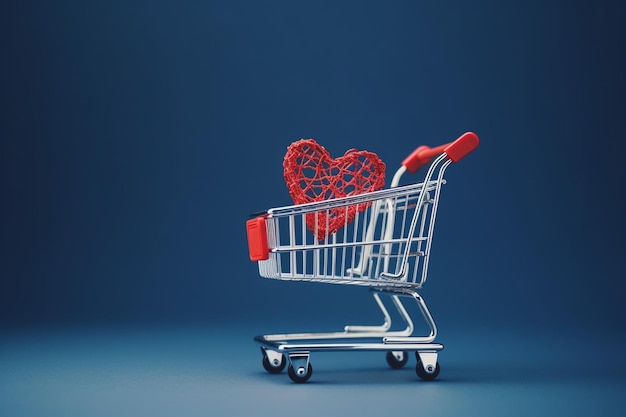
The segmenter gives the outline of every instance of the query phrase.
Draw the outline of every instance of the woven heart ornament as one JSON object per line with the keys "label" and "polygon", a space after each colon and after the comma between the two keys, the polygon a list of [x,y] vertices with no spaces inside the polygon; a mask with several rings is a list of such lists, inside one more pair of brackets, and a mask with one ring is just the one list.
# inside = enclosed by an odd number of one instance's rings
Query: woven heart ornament
{"label": "woven heart ornament", "polygon": [[[288,148],[283,162],[284,176],[289,193],[295,204],[301,204],[375,191],[382,188],[385,182],[385,164],[375,153],[353,149],[347,150],[343,156],[333,159],[325,148],[312,139],[302,139],[291,144]],[[357,212],[363,212],[371,203],[367,203],[306,214],[307,227],[321,240],[325,239],[345,225],[352,222]]]}

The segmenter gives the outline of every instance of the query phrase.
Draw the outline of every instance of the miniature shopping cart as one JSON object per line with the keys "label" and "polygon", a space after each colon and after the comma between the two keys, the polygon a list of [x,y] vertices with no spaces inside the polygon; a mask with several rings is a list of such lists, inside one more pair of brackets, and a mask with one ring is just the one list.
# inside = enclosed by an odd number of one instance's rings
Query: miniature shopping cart
{"label": "miniature shopping cart", "polygon": [[[250,258],[257,261],[261,277],[285,280],[363,286],[370,290],[384,317],[383,325],[362,326],[348,325],[342,331],[326,333],[299,333],[262,335],[254,338],[261,346],[264,368],[271,374],[280,373],[288,363],[288,375],[295,383],[307,382],[313,373],[309,353],[316,351],[386,351],[387,361],[392,368],[401,368],[407,363],[410,352],[414,352],[417,360],[416,373],[422,380],[434,380],[439,374],[438,352],[443,349],[443,345],[435,342],[437,328],[425,301],[417,292],[426,282],[432,238],[439,199],[446,169],[452,162],[457,162],[476,148],[480,140],[473,132],[467,132],[453,142],[435,148],[419,147],[405,160],[395,174],[389,188],[340,198],[270,209],[247,221],[247,230]],[[350,208],[357,208],[353,217],[332,234],[318,222],[342,211],[347,212]],[[429,334],[415,334],[414,322],[401,299],[414,301],[429,329]],[[407,171],[412,173],[432,160],[422,183],[399,186],[401,176]],[[399,330],[391,327],[391,315],[381,298],[381,294],[394,305],[407,327]],[[325,235],[319,236],[318,230],[326,230]],[[312,222],[315,230],[310,230]]]}

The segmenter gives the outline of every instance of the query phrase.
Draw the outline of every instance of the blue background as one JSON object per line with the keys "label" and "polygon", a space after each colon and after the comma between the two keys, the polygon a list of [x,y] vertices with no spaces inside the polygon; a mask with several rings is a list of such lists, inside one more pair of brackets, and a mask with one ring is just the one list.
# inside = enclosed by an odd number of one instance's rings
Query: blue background
{"label": "blue background", "polygon": [[[251,336],[265,331],[310,330],[379,318],[362,289],[261,280],[255,264],[248,261],[245,222],[250,212],[291,203],[282,176],[282,158],[290,142],[312,136],[337,157],[351,147],[376,152],[388,165],[388,182],[402,159],[419,145],[440,145],[471,129],[482,138],[479,149],[449,170],[438,217],[428,282],[423,293],[445,337],[501,360],[499,371],[480,375],[493,384],[515,371],[506,353],[526,342],[544,364],[543,347],[571,352],[554,374],[555,404],[561,404],[558,384],[572,380],[566,364],[575,364],[613,387],[625,385],[621,371],[607,378],[602,369],[626,369],[622,356],[609,354],[624,342],[624,322],[622,249],[625,230],[622,165],[626,83],[624,60],[626,7],[619,1],[444,2],[152,1],[114,2],[5,1],[0,10],[1,67],[0,89],[0,326],[5,341],[4,366],[41,332],[49,337],[106,337],[105,329],[172,329],[194,327],[212,332],[205,346],[223,345],[219,335],[234,333],[246,343],[240,354],[253,356],[254,373],[261,364]],[[21,380],[32,391],[17,370],[0,381],[6,388]],[[21,356],[23,363],[46,359],[49,349]],[[29,413],[18,400],[2,399],[1,406]],[[466,363],[472,354],[451,351],[451,363]],[[522,378],[523,384],[546,372],[543,365]],[[220,369],[220,357],[209,354],[210,369]],[[42,410],[51,405],[40,380]],[[495,414],[507,406],[505,400],[489,405]],[[240,410],[233,403],[222,402],[222,412]],[[449,375],[465,375],[461,366],[451,367]],[[604,388],[605,404],[611,404],[611,389]],[[459,388],[469,399],[474,385]],[[126,343],[113,331],[121,353]],[[150,337],[129,342],[150,345]],[[589,411],[579,403],[571,411]],[[585,358],[596,354],[602,364]]]}

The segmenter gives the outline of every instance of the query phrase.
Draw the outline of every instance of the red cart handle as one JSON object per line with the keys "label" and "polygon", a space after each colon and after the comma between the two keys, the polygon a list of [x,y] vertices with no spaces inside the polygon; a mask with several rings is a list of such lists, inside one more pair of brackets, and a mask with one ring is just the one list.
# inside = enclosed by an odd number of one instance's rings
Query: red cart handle
{"label": "red cart handle", "polygon": [[429,163],[432,158],[446,152],[449,159],[453,162],[458,162],[477,147],[479,143],[479,138],[474,132],[466,132],[453,142],[432,148],[425,146],[420,146],[413,151],[401,164],[411,173],[413,173],[423,166]]}

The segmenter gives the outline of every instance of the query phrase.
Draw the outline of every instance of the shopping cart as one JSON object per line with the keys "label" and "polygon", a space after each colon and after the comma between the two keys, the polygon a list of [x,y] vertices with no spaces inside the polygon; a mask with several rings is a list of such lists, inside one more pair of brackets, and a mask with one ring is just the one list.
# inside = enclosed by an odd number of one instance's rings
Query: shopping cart
{"label": "shopping cart", "polygon": [[[258,262],[259,272],[262,277],[284,280],[363,286],[369,288],[384,317],[384,324],[371,326],[347,325],[343,331],[323,333],[298,333],[262,335],[254,338],[261,346],[264,368],[271,374],[281,373],[288,361],[288,375],[296,384],[308,381],[312,374],[310,353],[316,351],[385,351],[388,364],[393,368],[401,368],[407,363],[409,352],[414,352],[417,360],[416,373],[422,380],[434,380],[439,374],[438,352],[443,349],[443,344],[433,342],[438,334],[435,322],[424,300],[417,292],[426,282],[431,245],[438,203],[446,169],[453,162],[457,162],[477,147],[479,140],[476,134],[467,132],[451,143],[434,148],[420,147],[404,160],[394,176],[389,188],[362,194],[297,205],[273,208],[248,220],[246,224],[250,259]],[[415,302],[429,330],[427,335],[415,335],[415,326],[410,314],[400,299],[408,299]],[[318,218],[327,220],[342,211],[346,212],[351,208],[357,207],[350,222],[347,215],[343,226],[333,233],[329,232],[328,224],[320,226]],[[412,173],[432,160],[423,182],[399,187],[400,177],[407,171]],[[391,315],[381,297],[382,293],[394,306],[407,327],[398,330],[392,327]],[[318,230],[324,230],[325,234],[318,236]]]}

